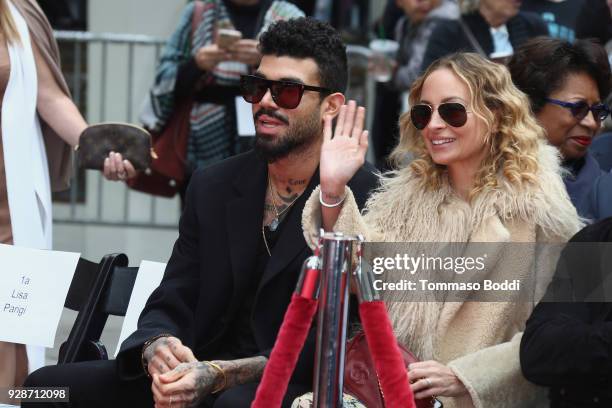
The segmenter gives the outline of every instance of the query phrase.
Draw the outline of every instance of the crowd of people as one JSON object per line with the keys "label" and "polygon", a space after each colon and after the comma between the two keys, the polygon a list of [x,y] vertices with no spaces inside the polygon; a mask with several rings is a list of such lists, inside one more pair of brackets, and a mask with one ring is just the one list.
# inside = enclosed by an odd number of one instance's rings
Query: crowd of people
{"label": "crowd of people", "polygon": [[397,41],[400,45],[396,60],[397,68],[391,81],[377,84],[377,96],[372,134],[375,163],[379,169],[389,169],[388,156],[399,139],[398,119],[403,107],[402,99],[416,77],[423,72],[436,59],[455,51],[469,51],[500,60],[506,60],[513,54],[513,50],[531,38],[544,35],[571,42],[578,38],[595,38],[603,47],[612,37],[612,22],[606,0],[564,0],[560,1],[542,0],[509,1],[503,0],[466,0],[459,2],[451,0],[403,0],[399,1],[389,0],[384,13],[375,29],[375,33]]}
{"label": "crowd of people", "polygon": [[[612,4],[603,0],[531,1],[485,0],[456,3],[452,0],[390,0],[380,25],[399,42],[397,65],[390,82],[378,84],[372,136],[365,127],[366,109],[347,99],[348,65],[345,42],[330,24],[308,17],[295,5],[281,0],[207,0],[188,4],[163,52],[141,118],[149,129],[159,132],[166,126],[180,103],[190,103],[186,153],[189,177],[182,194],[184,206],[175,243],[162,281],[149,298],[135,330],[122,344],[116,359],[41,367],[41,349],[0,342],[0,387],[69,387],[72,407],[250,407],[298,280],[302,264],[316,246],[320,229],[362,236],[370,242],[425,242],[562,244],[568,242],[610,242],[612,213],[612,172],[603,169],[590,148],[610,116],[611,68],[605,42],[610,40]],[[381,292],[397,340],[420,360],[406,368],[416,400],[438,398],[447,407],[603,407],[612,405],[612,310],[608,303],[564,303],[412,301],[409,291]],[[67,187],[71,167],[70,151],[88,125],[71,100],[59,66],[59,54],[47,20],[34,0],[0,0],[0,88],[3,92],[0,153],[0,243],[51,249],[51,191]],[[316,328],[310,329],[282,406],[311,406]],[[485,273],[499,277],[510,271],[524,276],[547,266],[550,254],[537,251],[519,259],[501,250]],[[249,147],[238,141],[235,96],[251,104],[256,134]],[[110,180],[130,180],[137,172],[118,152],[109,152],[102,173]],[[381,173],[364,159],[371,139],[377,165],[389,171]],[[571,279],[580,280],[584,267],[571,257]],[[239,32],[229,43],[219,43],[219,30]],[[583,22],[596,7],[606,12],[590,25]],[[399,97],[407,91],[407,111],[399,116]],[[55,406],[51,403],[22,402],[22,407]],[[594,270],[604,264],[598,260],[587,265]],[[595,271],[606,277],[612,270]]]}

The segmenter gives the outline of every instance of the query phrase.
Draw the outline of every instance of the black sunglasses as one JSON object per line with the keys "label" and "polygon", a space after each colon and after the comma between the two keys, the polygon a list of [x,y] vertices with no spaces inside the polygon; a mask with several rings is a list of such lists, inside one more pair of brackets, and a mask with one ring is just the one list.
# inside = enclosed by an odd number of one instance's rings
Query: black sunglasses
{"label": "black sunglasses", "polygon": [[604,121],[610,113],[610,109],[607,105],[602,103],[594,104],[590,106],[584,101],[572,102],[568,102],[550,98],[545,98],[545,101],[565,108],[569,109],[574,117],[579,120],[584,119],[587,115],[590,110],[593,114],[594,119],[598,122]]}
{"label": "black sunglasses", "polygon": [[299,104],[303,95],[304,91],[313,91],[325,94],[331,93],[330,89],[319,87],[306,85],[296,82],[271,80],[253,75],[242,75],[240,79],[240,87],[243,98],[250,103],[257,103],[261,101],[269,88],[273,100],[279,107],[287,109],[295,109]]}
{"label": "black sunglasses", "polygon": [[[467,121],[467,111],[465,106],[460,103],[452,102],[439,104],[437,109],[440,116],[446,123],[453,127],[462,127]],[[421,130],[425,128],[431,120],[434,111],[433,107],[427,104],[417,104],[412,107],[410,111],[410,115],[412,123],[417,129]]]}

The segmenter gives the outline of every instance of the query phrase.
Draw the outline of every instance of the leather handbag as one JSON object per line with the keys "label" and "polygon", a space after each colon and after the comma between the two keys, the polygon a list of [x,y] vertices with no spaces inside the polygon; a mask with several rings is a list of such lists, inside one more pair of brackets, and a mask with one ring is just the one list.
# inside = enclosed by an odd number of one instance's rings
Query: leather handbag
{"label": "leather handbag", "polygon": [[129,160],[136,170],[142,171],[150,167],[152,158],[156,158],[155,152],[152,148],[151,143],[151,135],[144,129],[131,124],[115,123],[102,123],[89,126],[82,133],[79,140],[79,144],[76,149],[78,156],[80,165],[85,168],[99,170],[103,170],[105,160],[111,151],[121,153],[124,159]]}
{"label": "leather handbag", "polygon": [[[369,350],[364,332],[360,332],[346,344],[345,360],[344,392],[352,395],[368,408],[385,408],[384,397],[381,390],[377,374],[375,369],[375,365]],[[415,400],[417,408],[427,408],[442,407],[441,403],[434,398]],[[419,360],[412,353],[399,344],[400,350],[406,366]]]}
{"label": "leather handbag", "polygon": [[135,190],[154,195],[166,197],[172,197],[181,189],[186,177],[185,176],[187,166],[186,159],[187,142],[190,129],[189,117],[193,101],[189,99],[178,103],[172,115],[162,132],[153,134],[153,147],[159,158],[153,162],[147,171],[138,173],[134,178],[127,180],[128,186]]}
{"label": "leather handbag", "polygon": [[[160,160],[155,160],[148,171],[138,173],[136,177],[127,180],[127,185],[134,190],[154,195],[166,197],[172,197],[181,190],[186,180],[186,173],[188,169],[188,164],[186,159],[188,138],[190,131],[190,115],[193,104],[193,98],[185,98],[177,102],[168,121],[160,132],[152,132],[153,140],[153,147]],[[204,7],[204,2],[195,0],[191,24],[191,37],[201,22]]]}

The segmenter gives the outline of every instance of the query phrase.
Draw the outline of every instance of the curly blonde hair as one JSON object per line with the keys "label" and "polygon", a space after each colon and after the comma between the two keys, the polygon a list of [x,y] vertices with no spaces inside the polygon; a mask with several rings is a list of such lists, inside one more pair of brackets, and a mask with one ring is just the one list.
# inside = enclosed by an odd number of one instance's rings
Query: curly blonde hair
{"label": "curly blonde hair", "polygon": [[[436,61],[414,82],[409,95],[410,107],[419,102],[424,82],[431,73],[440,69],[449,69],[467,84],[470,94],[470,106],[475,115],[484,121],[488,129],[485,142],[489,150],[476,177],[473,189],[470,193],[470,199],[485,189],[498,187],[500,173],[513,186],[520,188],[526,183],[537,184],[536,174],[538,170],[537,156],[539,140],[545,140],[545,133],[532,114],[527,96],[515,87],[505,66],[490,61],[474,53],[456,53]],[[397,171],[401,171],[407,155],[412,154],[415,158],[408,166],[421,180],[423,188],[440,188],[446,173],[446,166],[434,163],[427,150],[421,134],[412,124],[409,111],[400,117],[400,140],[390,157]]]}

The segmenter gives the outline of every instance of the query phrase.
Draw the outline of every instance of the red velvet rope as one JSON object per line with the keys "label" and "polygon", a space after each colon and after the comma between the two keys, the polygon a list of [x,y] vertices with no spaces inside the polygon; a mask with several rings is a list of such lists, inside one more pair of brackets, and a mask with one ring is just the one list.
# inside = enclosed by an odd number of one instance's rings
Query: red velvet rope
{"label": "red velvet rope", "polygon": [[370,352],[374,361],[384,398],[386,408],[415,408],[414,396],[411,390],[405,365],[383,302],[378,301],[360,303],[359,310],[361,319]]}
{"label": "red velvet rope", "polygon": [[251,408],[273,408],[280,407],[290,379],[307,336],[313,318],[316,312],[318,303],[317,299],[310,299],[294,294],[286,313],[272,352],[265,368],[262,380],[257,390],[255,399],[252,403]]}

